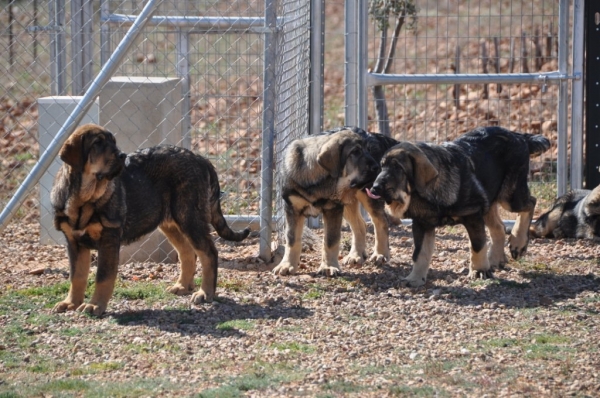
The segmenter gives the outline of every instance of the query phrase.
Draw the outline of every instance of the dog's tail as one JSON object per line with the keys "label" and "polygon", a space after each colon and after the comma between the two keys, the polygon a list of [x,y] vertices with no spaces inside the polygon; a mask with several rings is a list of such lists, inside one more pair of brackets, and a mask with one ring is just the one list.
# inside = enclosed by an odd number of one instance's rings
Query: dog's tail
{"label": "dog's tail", "polygon": [[529,150],[530,156],[535,156],[540,154],[546,151],[550,148],[550,141],[545,137],[541,135],[528,134],[524,134],[525,138],[526,138]]}
{"label": "dog's tail", "polygon": [[220,201],[221,193],[216,172],[212,168],[211,179],[213,182],[211,187],[212,191],[211,196],[211,215],[212,213],[211,223],[219,236],[226,240],[237,242],[244,240],[250,234],[250,228],[246,228],[242,231],[236,232],[230,228],[222,212]]}

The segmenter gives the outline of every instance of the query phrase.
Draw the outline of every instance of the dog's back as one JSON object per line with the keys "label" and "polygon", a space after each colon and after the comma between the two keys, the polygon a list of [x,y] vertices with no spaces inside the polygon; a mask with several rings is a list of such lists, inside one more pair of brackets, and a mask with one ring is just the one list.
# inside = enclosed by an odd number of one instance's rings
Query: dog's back
{"label": "dog's back", "polygon": [[[237,233],[231,230],[224,219],[220,205],[220,197],[221,193],[217,174],[212,164],[206,159],[186,149],[173,146],[158,146],[140,150],[128,155],[120,181],[126,190],[127,217],[123,230],[123,242],[130,242],[147,233],[151,232],[164,222],[174,221],[178,224],[192,222],[189,217],[189,209],[193,207],[201,212],[202,222],[195,228],[202,228],[202,224],[211,224],[222,238],[233,241],[240,241],[247,237],[249,229]],[[210,206],[200,206],[199,203],[206,203]]]}
{"label": "dog's back", "polygon": [[[501,127],[493,126],[478,128],[466,133],[452,142],[462,147],[473,163],[475,174],[484,187],[491,203],[497,200],[509,202],[521,200],[525,201],[529,200],[528,188],[526,195],[513,195],[516,186],[521,187],[527,187],[530,157],[545,152],[550,146],[550,141],[541,135],[537,135],[517,133]],[[520,207],[524,204],[516,203],[510,203],[516,207]]]}

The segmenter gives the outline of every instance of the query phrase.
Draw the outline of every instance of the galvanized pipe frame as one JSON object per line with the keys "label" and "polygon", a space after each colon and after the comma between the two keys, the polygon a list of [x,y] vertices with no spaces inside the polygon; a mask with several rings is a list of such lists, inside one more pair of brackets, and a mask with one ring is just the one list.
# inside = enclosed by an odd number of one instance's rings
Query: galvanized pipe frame
{"label": "galvanized pipe frame", "polygon": [[[510,83],[559,84],[557,112],[558,147],[557,164],[557,196],[564,195],[570,182],[567,176],[568,166],[568,82],[573,80],[571,134],[571,188],[581,188],[583,175],[583,37],[584,28],[582,0],[573,0],[574,9],[573,32],[573,72],[569,76],[568,55],[569,0],[560,0],[559,6],[558,59],[558,71],[539,73],[477,74],[390,74],[370,73],[365,66],[368,53],[366,42],[368,36],[367,13],[367,0],[358,0],[358,5],[351,0],[346,0],[346,76],[347,80],[346,101],[346,123],[365,127],[367,120],[367,87],[380,85],[419,84],[457,84]],[[355,39],[355,31],[359,38]]]}
{"label": "galvanized pipe frame", "polygon": [[148,0],[138,17],[122,39],[106,64],[102,68],[82,98],[40,158],[0,214],[0,231],[4,229],[16,213],[28,194],[38,182],[60,151],[60,148],[81,121],[92,105],[94,100],[124,58],[129,48],[140,33],[154,10],[157,0]]}

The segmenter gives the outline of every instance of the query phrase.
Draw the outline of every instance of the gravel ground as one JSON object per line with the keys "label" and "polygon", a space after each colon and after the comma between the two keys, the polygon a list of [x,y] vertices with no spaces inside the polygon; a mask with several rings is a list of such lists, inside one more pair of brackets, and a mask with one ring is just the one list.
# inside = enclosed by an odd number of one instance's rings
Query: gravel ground
{"label": "gravel ground", "polygon": [[[212,304],[190,307],[189,297],[176,297],[162,292],[177,276],[176,264],[134,263],[121,267],[119,286],[140,294],[115,294],[106,315],[99,319],[73,313],[51,314],[56,294],[33,290],[66,282],[68,270],[64,247],[39,245],[36,224],[11,224],[0,236],[0,392],[24,396],[91,396],[95,395],[134,396],[479,396],[600,396],[600,283],[598,263],[599,246],[587,241],[534,239],[526,257],[495,274],[494,280],[474,281],[467,278],[469,245],[463,227],[440,229],[428,282],[422,289],[405,288],[401,278],[410,272],[412,240],[408,227],[393,227],[391,235],[392,261],[383,267],[346,268],[340,277],[331,278],[315,275],[320,259],[320,244],[306,247],[298,275],[283,278],[267,272],[274,266],[257,260],[258,238],[252,237],[239,245],[218,241],[220,256],[218,299]],[[348,251],[349,231],[343,233],[344,252]],[[76,387],[56,387],[60,380]]]}

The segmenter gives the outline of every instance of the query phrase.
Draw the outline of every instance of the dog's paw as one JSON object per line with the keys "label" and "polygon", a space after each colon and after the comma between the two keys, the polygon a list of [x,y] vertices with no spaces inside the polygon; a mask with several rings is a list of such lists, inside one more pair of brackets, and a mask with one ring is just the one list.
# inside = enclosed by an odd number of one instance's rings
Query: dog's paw
{"label": "dog's paw", "polygon": [[52,311],[56,313],[60,313],[74,310],[82,304],[75,303],[68,301],[61,301],[54,306]]}
{"label": "dog's paw", "polygon": [[106,309],[106,305],[95,304],[89,303],[82,303],[77,309],[78,312],[89,314],[94,316],[99,317],[104,314],[104,313]]}
{"label": "dog's paw", "polygon": [[335,266],[325,265],[327,264],[321,264],[321,265],[317,271],[319,275],[329,276],[334,277],[332,276],[337,276],[341,271],[339,267]]}
{"label": "dog's paw", "polygon": [[403,279],[404,282],[407,287],[415,288],[420,287],[425,285],[426,281],[426,277],[413,277],[409,276]]}
{"label": "dog's paw", "polygon": [[194,289],[194,287],[186,287],[180,283],[178,281],[177,283],[170,287],[166,289],[167,291],[168,292],[179,296],[183,295],[187,295],[192,293]]}
{"label": "dog's paw", "polygon": [[274,268],[273,268],[272,272],[276,275],[280,275],[282,276],[294,274],[296,271],[296,267],[295,267],[288,262],[286,262],[282,261],[281,263]]}
{"label": "dog's paw", "polygon": [[364,252],[361,256],[358,252],[352,251],[342,259],[343,263],[344,264],[350,267],[361,267],[364,263],[365,257],[366,259],[366,255]]}
{"label": "dog's paw", "polygon": [[511,235],[509,238],[509,248],[512,259],[516,260],[522,257],[526,253],[528,245],[528,238],[523,239],[519,239],[518,237]]}
{"label": "dog's paw", "polygon": [[492,269],[487,269],[489,270],[470,270],[468,277],[475,280],[478,279],[492,279],[494,278]]}
{"label": "dog's paw", "polygon": [[213,301],[213,296],[215,295],[206,293],[203,289],[199,289],[199,290],[193,293],[191,298],[191,302],[196,305],[199,305],[203,303],[209,303]]}
{"label": "dog's paw", "polygon": [[388,261],[388,257],[382,254],[375,253],[369,258],[369,262],[370,262],[377,266],[381,266],[387,263]]}
{"label": "dog's paw", "polygon": [[508,261],[506,256],[503,251],[500,256],[500,254],[496,256],[490,256],[489,259],[489,265],[491,269],[504,269]]}

